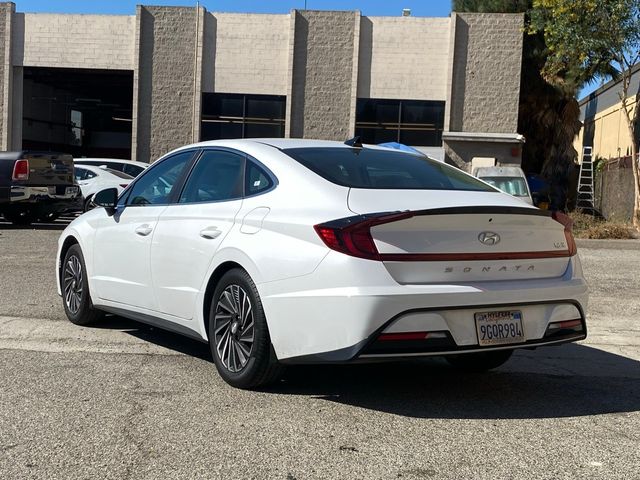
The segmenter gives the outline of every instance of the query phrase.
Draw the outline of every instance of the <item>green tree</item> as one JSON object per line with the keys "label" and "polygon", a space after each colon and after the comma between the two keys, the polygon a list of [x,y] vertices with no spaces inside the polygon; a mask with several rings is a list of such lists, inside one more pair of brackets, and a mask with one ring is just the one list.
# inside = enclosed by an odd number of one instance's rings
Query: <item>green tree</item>
{"label": "green tree", "polygon": [[[555,53],[549,47],[545,34],[549,28],[553,28],[551,15],[538,13],[537,0],[453,0],[453,10],[461,12],[480,12],[525,13],[525,23],[518,131],[526,137],[526,143],[523,152],[523,168],[527,171],[542,172],[551,182],[560,184],[564,193],[554,202],[563,206],[566,196],[567,178],[577,163],[577,153],[573,146],[573,142],[581,127],[579,106],[575,97],[582,85],[596,77],[610,72],[611,57],[598,50],[587,60],[571,55],[574,45],[569,42],[563,44],[563,51],[570,53],[564,57],[563,69],[557,69],[552,76],[548,67],[548,59]],[[582,18],[572,18],[573,21],[580,22]]]}
{"label": "green tree", "polygon": [[569,75],[578,83],[587,81],[597,75],[613,78],[620,81],[619,94],[623,113],[631,140],[632,166],[635,193],[634,202],[633,225],[640,229],[640,178],[638,160],[638,142],[635,134],[639,118],[640,92],[629,92],[633,66],[640,61],[640,0],[582,0],[578,2],[573,0],[533,0],[533,8],[531,14],[531,29],[542,31],[548,51],[541,75],[550,83]]}

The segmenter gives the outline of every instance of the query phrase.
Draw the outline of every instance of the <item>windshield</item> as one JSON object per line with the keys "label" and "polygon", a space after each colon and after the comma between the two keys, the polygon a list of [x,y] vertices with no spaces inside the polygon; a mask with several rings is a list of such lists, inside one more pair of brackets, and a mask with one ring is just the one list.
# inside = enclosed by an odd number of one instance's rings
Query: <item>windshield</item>
{"label": "windshield", "polygon": [[328,181],[345,187],[371,189],[411,189],[484,191],[491,192],[496,191],[487,185],[455,168],[425,157],[409,153],[367,148],[319,147],[315,148],[302,148],[284,149],[283,152]]}
{"label": "windshield", "polygon": [[507,177],[500,176],[496,177],[479,177],[484,181],[508,194],[519,197],[528,197],[529,195],[525,179],[521,177]]}

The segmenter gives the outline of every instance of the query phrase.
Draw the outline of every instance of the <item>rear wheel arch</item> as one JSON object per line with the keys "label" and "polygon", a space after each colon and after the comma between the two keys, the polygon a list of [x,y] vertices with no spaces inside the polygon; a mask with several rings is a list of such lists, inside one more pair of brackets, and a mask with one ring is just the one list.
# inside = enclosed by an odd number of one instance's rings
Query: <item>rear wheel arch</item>
{"label": "rear wheel arch", "polygon": [[203,312],[204,328],[207,338],[209,337],[209,314],[214,292],[221,278],[229,271],[235,269],[239,269],[247,271],[242,265],[234,261],[225,261],[216,267],[209,278],[205,291],[203,306]]}

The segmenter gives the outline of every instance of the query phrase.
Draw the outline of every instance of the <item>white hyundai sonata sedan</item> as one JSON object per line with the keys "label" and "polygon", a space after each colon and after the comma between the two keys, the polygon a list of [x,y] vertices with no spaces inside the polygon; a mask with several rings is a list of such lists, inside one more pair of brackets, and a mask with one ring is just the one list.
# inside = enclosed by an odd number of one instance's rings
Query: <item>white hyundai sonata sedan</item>
{"label": "white hyundai sonata sedan", "polygon": [[232,386],[251,389],[276,379],[284,364],[365,361],[435,355],[445,356],[455,367],[481,371],[502,365],[516,348],[531,348],[585,339],[587,290],[568,219],[532,207],[455,168],[415,154],[359,144],[289,139],[247,139],[206,142],[179,148],[160,159],[131,183],[118,198],[115,189],[99,192],[93,201],[100,206],[73,221],[60,236],[57,258],[58,287],[68,319],[81,326],[96,322],[107,312],[175,331],[209,343],[218,373]]}

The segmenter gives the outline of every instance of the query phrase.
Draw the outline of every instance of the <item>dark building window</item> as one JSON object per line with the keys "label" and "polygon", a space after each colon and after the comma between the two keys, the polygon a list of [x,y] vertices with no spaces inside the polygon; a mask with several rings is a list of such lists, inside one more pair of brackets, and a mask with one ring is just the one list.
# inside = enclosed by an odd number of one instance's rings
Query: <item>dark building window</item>
{"label": "dark building window", "polygon": [[132,128],[133,71],[31,67],[25,67],[23,71],[23,102],[22,147],[26,149],[63,152],[71,154],[75,157],[131,158]]}
{"label": "dark building window", "polygon": [[286,97],[275,95],[260,95],[217,93],[203,93],[202,100],[202,117],[201,140],[208,140],[233,138],[284,137],[285,111]]}
{"label": "dark building window", "polygon": [[416,146],[441,146],[444,121],[445,102],[441,101],[368,99],[357,99],[355,134],[361,137],[363,143],[377,144],[387,142],[396,142]]}

